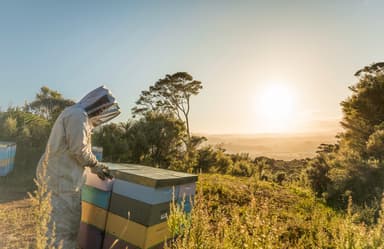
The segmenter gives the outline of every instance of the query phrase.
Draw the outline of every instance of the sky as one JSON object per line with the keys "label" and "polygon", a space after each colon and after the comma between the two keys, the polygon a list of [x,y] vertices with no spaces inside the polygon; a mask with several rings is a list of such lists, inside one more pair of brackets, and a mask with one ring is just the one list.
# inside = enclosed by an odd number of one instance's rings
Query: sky
{"label": "sky", "polygon": [[22,105],[27,101],[32,101],[42,85],[60,92],[67,98],[77,101],[88,92],[101,85],[106,85],[116,96],[123,113],[115,121],[126,121],[132,116],[130,111],[141,92],[167,74],[178,72],[187,72],[202,83],[203,88],[199,95],[192,97],[190,119],[192,132],[212,134],[241,134],[323,132],[337,128],[341,115],[340,102],[351,94],[347,87],[357,82],[353,75],[359,69],[374,62],[382,61],[384,50],[384,17],[382,13],[384,2],[379,0],[313,1],[306,0],[224,1],[146,1],[96,1],[53,0],[41,1],[0,0],[0,106],[3,110],[10,106]]}

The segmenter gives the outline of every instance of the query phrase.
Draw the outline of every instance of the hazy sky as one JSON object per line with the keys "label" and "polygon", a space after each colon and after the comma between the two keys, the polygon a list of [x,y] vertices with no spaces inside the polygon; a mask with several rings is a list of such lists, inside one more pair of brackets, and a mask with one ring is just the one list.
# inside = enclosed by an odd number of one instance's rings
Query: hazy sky
{"label": "hazy sky", "polygon": [[[164,75],[180,71],[187,71],[196,79],[203,82],[202,93],[192,99],[191,121],[192,131],[207,133],[240,133],[317,131],[334,124],[341,115],[339,103],[350,94],[347,87],[355,82],[354,72],[365,65],[383,60],[384,50],[384,2],[367,0],[325,1],[285,1],[168,1],[164,0],[150,1],[60,1],[56,0],[38,1],[0,1],[0,105],[3,110],[10,105],[20,105],[33,99],[41,86],[45,85],[62,93],[65,97],[78,100],[86,93],[103,83],[115,93],[123,111],[118,121],[126,121],[131,115],[130,110],[140,93]],[[273,108],[261,107],[275,96],[270,91],[283,92]]]}

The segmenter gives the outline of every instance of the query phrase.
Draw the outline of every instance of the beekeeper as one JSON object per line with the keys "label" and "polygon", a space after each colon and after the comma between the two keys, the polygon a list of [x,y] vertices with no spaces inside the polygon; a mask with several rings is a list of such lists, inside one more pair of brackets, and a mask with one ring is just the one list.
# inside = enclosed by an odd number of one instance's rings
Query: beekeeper
{"label": "beekeeper", "polygon": [[[85,180],[84,177],[84,167],[88,166],[95,173],[102,179],[110,176],[107,167],[99,162],[93,154],[91,150],[91,132],[93,128],[112,119],[120,114],[119,108],[114,98],[109,90],[102,86],[90,92],[76,104],[65,109],[57,119],[52,129],[46,148],[45,152],[41,159],[37,168],[37,180],[46,180],[48,189],[52,194],[51,201],[52,209],[51,220],[55,225],[55,245],[58,246],[61,240],[63,244],[63,249],[73,249],[77,248],[77,238],[81,215],[81,202],[80,189]],[[46,177],[41,177],[42,173],[43,165],[46,165]],[[53,225],[49,227],[48,237],[52,237],[52,233]]]}

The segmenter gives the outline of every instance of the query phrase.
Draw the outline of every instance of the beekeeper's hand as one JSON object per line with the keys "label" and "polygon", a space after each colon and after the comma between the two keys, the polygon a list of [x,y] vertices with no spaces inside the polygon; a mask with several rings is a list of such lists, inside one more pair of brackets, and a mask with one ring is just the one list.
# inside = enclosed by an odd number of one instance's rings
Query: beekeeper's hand
{"label": "beekeeper's hand", "polygon": [[95,174],[97,174],[100,179],[105,180],[107,178],[111,179],[113,178],[111,174],[110,173],[109,168],[105,165],[101,163],[97,163],[94,167],[91,167],[91,172]]}

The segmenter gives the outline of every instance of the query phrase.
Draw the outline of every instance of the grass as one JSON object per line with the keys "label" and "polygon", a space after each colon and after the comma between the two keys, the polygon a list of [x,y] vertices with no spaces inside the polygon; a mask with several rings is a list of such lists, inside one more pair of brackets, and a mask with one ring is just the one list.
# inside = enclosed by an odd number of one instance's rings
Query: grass
{"label": "grass", "polygon": [[[281,185],[270,182],[256,180],[255,178],[244,178],[212,174],[202,174],[199,178],[197,193],[195,197],[193,211],[188,215],[182,212],[182,207],[172,203],[168,224],[171,231],[175,236],[174,240],[167,244],[167,249],[246,249],[261,248],[265,249],[304,248],[349,249],[365,249],[384,248],[384,217],[382,212],[377,222],[370,226],[357,221],[358,213],[353,213],[353,206],[351,198],[349,202],[349,208],[344,212],[338,212],[329,208],[320,200],[315,198],[309,190],[293,184]],[[35,248],[36,227],[34,215],[36,210],[29,199],[0,205],[0,248],[8,249],[13,248]]]}
{"label": "grass", "polygon": [[18,249],[31,248],[35,241],[34,226],[34,222],[32,215],[32,206],[30,200],[18,200],[20,201],[15,201],[4,204],[0,204],[0,248],[5,249]]}
{"label": "grass", "polygon": [[346,213],[338,213],[325,206],[321,200],[315,199],[310,191],[292,184],[284,186],[277,185],[270,182],[257,181],[251,178],[241,178],[217,175],[201,175],[199,181],[199,190],[195,198],[195,207],[190,215],[183,214],[178,206],[172,205],[172,210],[169,220],[169,228],[176,237],[172,242],[168,244],[168,248],[175,249],[185,249],[252,248],[275,248],[279,249],[290,248],[307,248],[364,249],[384,248],[384,231],[383,226],[384,222],[382,213],[376,225],[368,226],[362,223],[355,222],[355,216],[352,212],[352,199]]}
{"label": "grass", "polygon": [[[43,249],[57,249],[61,248],[61,243],[56,247],[54,244],[56,238],[55,231],[55,224],[51,224],[51,212],[52,208],[51,203],[51,194],[48,189],[46,173],[47,162],[45,158],[42,164],[42,169],[34,180],[36,188],[32,193],[28,193],[29,198],[23,200],[0,205],[0,248],[9,249],[15,248],[20,249],[24,248]],[[47,228],[52,225],[52,232]]]}

